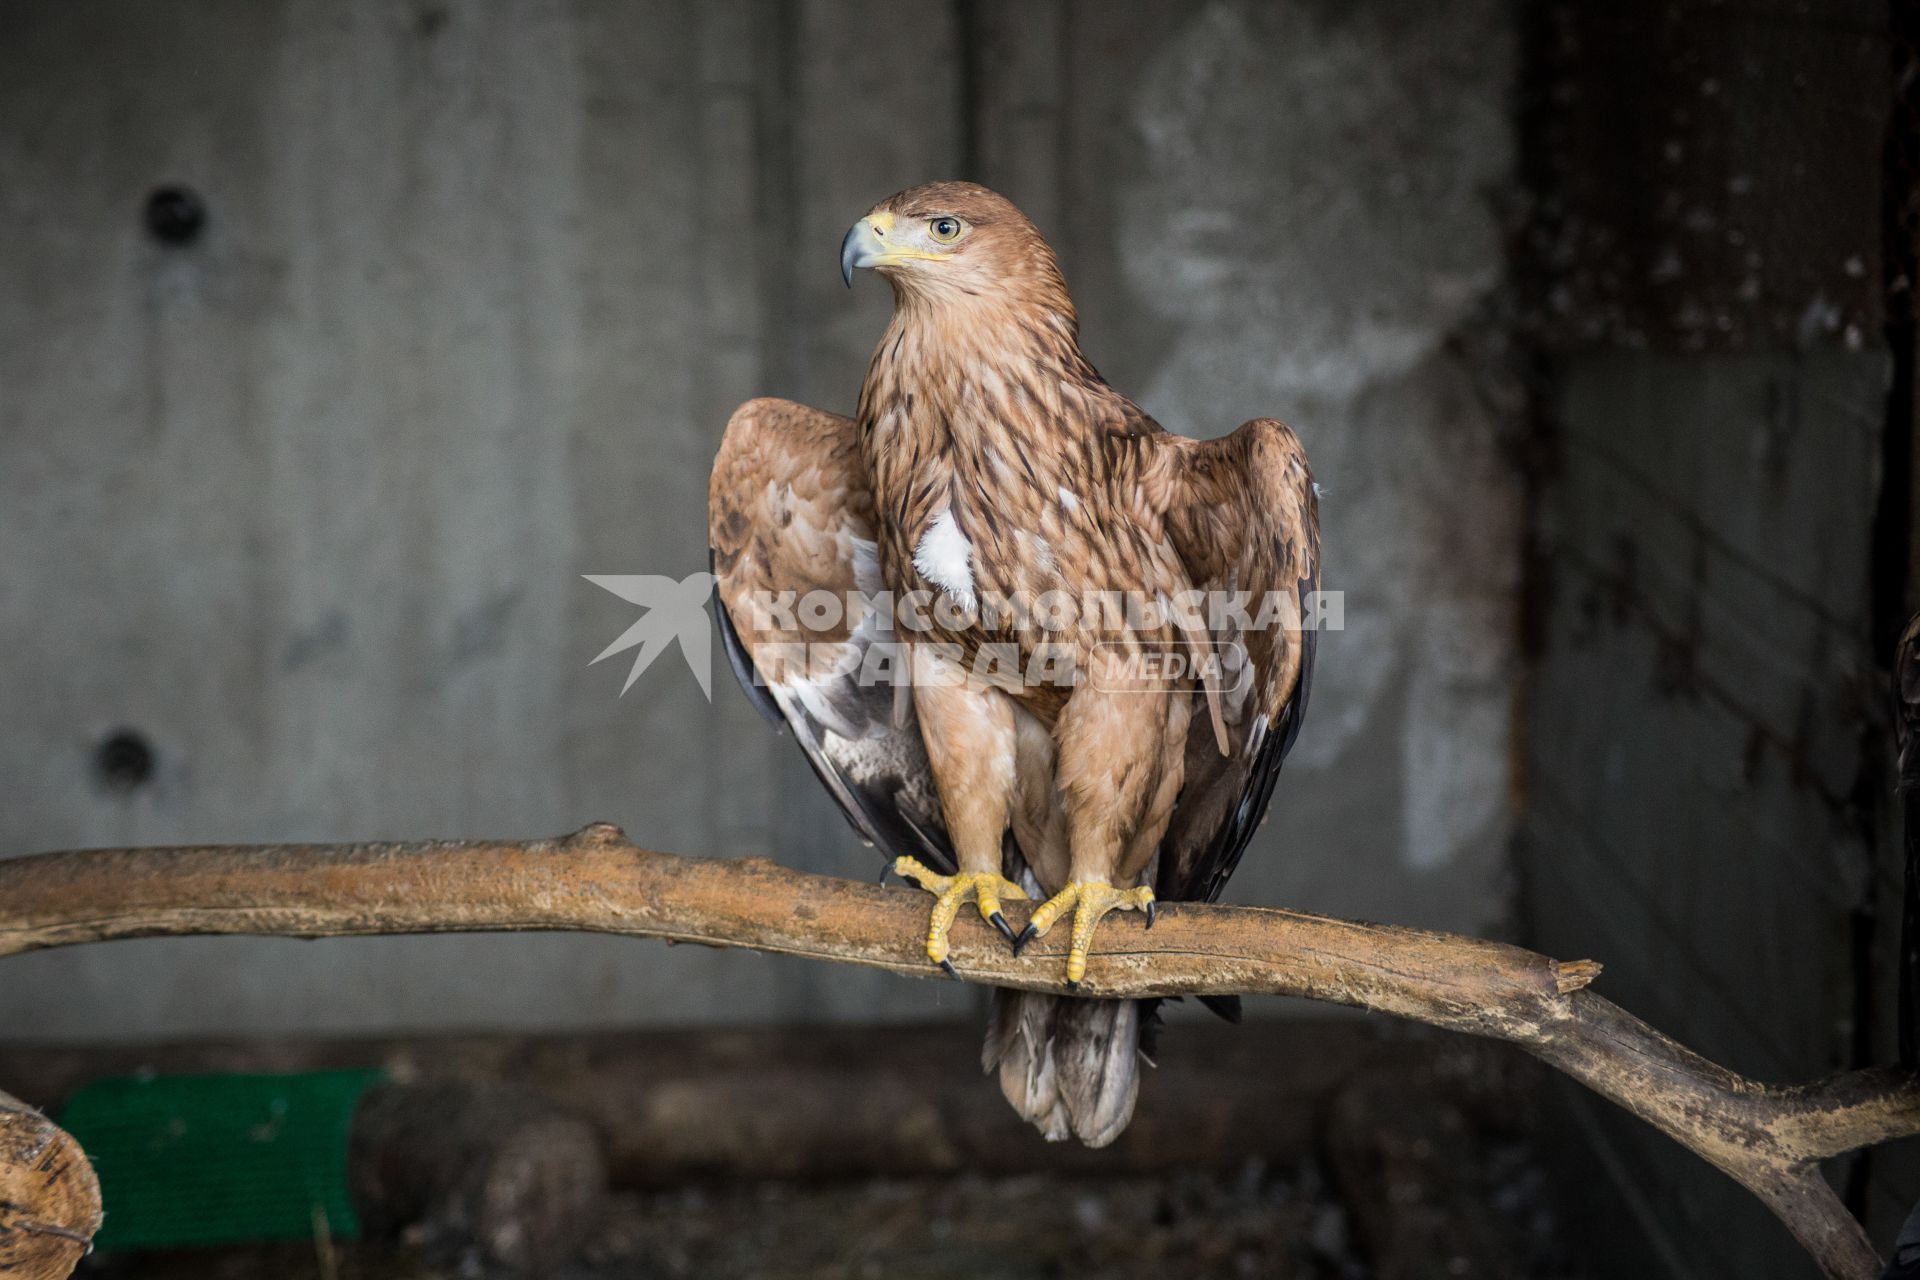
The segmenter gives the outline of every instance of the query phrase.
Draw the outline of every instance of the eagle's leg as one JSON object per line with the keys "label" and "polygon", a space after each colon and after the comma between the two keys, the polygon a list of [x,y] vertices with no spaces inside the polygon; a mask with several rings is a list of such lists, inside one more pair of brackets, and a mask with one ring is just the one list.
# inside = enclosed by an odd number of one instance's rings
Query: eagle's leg
{"label": "eagle's leg", "polygon": [[1097,925],[1106,914],[1117,909],[1144,910],[1150,928],[1155,916],[1155,897],[1152,889],[1144,885],[1122,890],[1099,878],[1071,882],[1060,892],[1036,909],[1027,927],[1014,941],[1016,955],[1031,940],[1046,933],[1068,910],[1073,912],[1073,926],[1067,966],[1067,980],[1070,988],[1076,987],[1084,977],[1092,939]]}
{"label": "eagle's leg", "polygon": [[1150,929],[1155,919],[1155,894],[1145,880],[1184,775],[1183,745],[1190,712],[1189,701],[1174,690],[1130,687],[1116,680],[1095,680],[1077,689],[1058,719],[1055,732],[1059,747],[1057,779],[1067,812],[1070,855],[1069,883],[1036,910],[1015,944],[1016,955],[1031,939],[1043,935],[1071,909],[1074,922],[1066,972],[1069,987],[1077,987],[1085,975],[1092,938],[1101,919],[1114,909],[1141,910]]}
{"label": "eagle's leg", "polygon": [[927,956],[952,975],[954,971],[948,958],[948,934],[961,906],[970,900],[976,902],[981,915],[1010,941],[1016,936],[1001,911],[1000,898],[1026,899],[1028,895],[1021,886],[1003,877],[998,871],[941,875],[912,857],[901,856],[893,864],[893,873],[936,895],[936,901],[931,915],[927,940]]}
{"label": "eagle's leg", "polygon": [[947,935],[963,903],[974,901],[982,917],[1011,941],[1014,933],[1001,911],[1001,899],[1026,899],[1025,889],[1002,874],[1002,841],[1010,819],[1015,785],[1016,732],[1012,704],[1001,691],[967,680],[961,668],[932,646],[913,646],[913,697],[934,780],[958,863],[958,875],[941,876],[909,856],[896,859],[895,873],[936,895],[926,942],[927,957],[953,975]]}

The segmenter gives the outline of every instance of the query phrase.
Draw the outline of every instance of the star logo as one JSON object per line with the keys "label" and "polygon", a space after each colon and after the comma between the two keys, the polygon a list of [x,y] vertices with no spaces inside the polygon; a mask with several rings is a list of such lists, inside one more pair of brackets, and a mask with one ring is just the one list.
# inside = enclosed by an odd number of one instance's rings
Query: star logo
{"label": "star logo", "polygon": [[698,572],[678,581],[664,575],[583,575],[586,580],[647,611],[590,662],[589,666],[632,648],[639,648],[621,691],[622,696],[669,645],[677,641],[682,654],[707,699],[711,701],[711,658],[708,621],[705,604],[717,579],[709,572]]}

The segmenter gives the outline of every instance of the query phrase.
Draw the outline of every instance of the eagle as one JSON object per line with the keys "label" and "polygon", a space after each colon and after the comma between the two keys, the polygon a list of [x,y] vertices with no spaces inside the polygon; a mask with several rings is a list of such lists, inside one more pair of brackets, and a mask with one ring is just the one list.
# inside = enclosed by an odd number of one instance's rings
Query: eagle
{"label": "eagle", "polygon": [[[1300,439],[1281,421],[1261,417],[1205,442],[1171,433],[1104,381],[1080,349],[1078,316],[1052,248],[1013,202],[977,184],[941,181],[893,194],[856,222],[841,243],[842,276],[870,268],[890,282],[895,308],[868,367],[852,418],[779,399],[752,399],[731,415],[710,477],[709,520],[717,622],[736,677],[773,725],[787,728],[858,834],[889,857],[891,870],[934,895],[924,953],[952,976],[948,934],[967,903],[1015,949],[1069,920],[1068,989],[1084,981],[1092,936],[1108,912],[1137,909],[1150,929],[1157,901],[1214,901],[1260,823],[1306,710],[1316,635],[1308,620],[1319,579],[1317,492]],[[1154,1003],[996,989],[982,1061],[1015,1109],[1051,1139],[1107,1145],[1129,1124],[1157,1021]],[[1014,898],[1040,901],[1017,934],[1001,908]],[[1237,1019],[1237,1002],[1214,999],[1215,1011]]]}

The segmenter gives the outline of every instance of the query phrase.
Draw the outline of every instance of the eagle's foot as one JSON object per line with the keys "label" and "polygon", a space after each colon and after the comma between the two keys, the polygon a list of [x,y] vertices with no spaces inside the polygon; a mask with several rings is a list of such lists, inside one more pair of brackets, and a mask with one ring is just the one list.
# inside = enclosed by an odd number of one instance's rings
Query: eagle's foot
{"label": "eagle's foot", "polygon": [[1073,928],[1067,967],[1068,988],[1076,988],[1084,977],[1092,937],[1099,922],[1108,912],[1118,909],[1145,911],[1149,929],[1155,920],[1155,896],[1151,888],[1144,885],[1122,891],[1102,880],[1073,881],[1034,911],[1027,927],[1013,943],[1016,955],[1033,939],[1045,934],[1070,908],[1073,912]]}
{"label": "eagle's foot", "polygon": [[939,874],[912,857],[901,856],[892,863],[894,874],[936,895],[926,942],[926,955],[951,976],[957,976],[948,958],[948,934],[962,904],[970,900],[976,902],[981,916],[1011,942],[1015,937],[1001,910],[1001,898],[1026,899],[1028,895],[1021,886],[996,873],[962,873],[950,876]]}

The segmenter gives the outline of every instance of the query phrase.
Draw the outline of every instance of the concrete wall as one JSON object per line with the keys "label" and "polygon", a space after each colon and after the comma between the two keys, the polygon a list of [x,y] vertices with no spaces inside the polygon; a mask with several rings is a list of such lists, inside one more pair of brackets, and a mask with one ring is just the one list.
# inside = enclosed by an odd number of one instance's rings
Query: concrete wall
{"label": "concrete wall", "polygon": [[[772,737],[720,674],[713,706],[672,660],[618,697],[625,663],[587,664],[635,612],[579,575],[691,571],[702,566],[705,473],[730,406],[761,392],[847,409],[888,304],[878,285],[843,291],[833,269],[841,231],[879,196],[933,176],[977,175],[1022,201],[1062,250],[1097,364],[1174,428],[1209,435],[1270,412],[1301,428],[1325,485],[1328,584],[1349,590],[1348,632],[1327,638],[1307,734],[1230,897],[1485,932],[1502,922],[1519,487],[1501,459],[1513,412],[1493,373],[1514,40],[1503,5],[1481,0],[1418,16],[1393,3],[985,3],[973,7],[721,0],[695,5],[214,0],[188,5],[17,0],[0,14],[0,738],[0,854],[103,844],[549,834],[606,818],[655,847],[866,876],[873,867],[785,740]],[[40,1039],[270,1030],[962,1016],[974,993],[817,965],[605,939],[532,936],[302,943],[224,940],[138,942],[9,961],[0,1023]],[[196,244],[168,248],[141,229],[146,193],[169,181],[201,191],[211,219]],[[100,777],[99,744],[123,728],[152,744],[152,777],[124,788]]]}
{"label": "concrete wall", "polygon": [[[1885,661],[1873,637],[1875,541],[1891,361],[1881,329],[1881,144],[1891,105],[1885,5],[1865,0],[1794,13],[1766,3],[1543,5],[1536,81],[1547,110],[1534,126],[1542,196],[1534,259],[1546,277],[1534,319],[1551,354],[1543,381],[1536,675],[1529,700],[1523,870],[1532,943],[1553,954],[1604,960],[1600,992],[1714,1060],[1761,1081],[1807,1080],[1875,1056],[1861,1019],[1887,965],[1865,959],[1898,935],[1898,906],[1873,912],[1874,816],[1888,790]],[[1691,1155],[1574,1086],[1565,1087],[1560,1154],[1579,1203],[1565,1219],[1594,1276],[1812,1277],[1816,1270],[1756,1199]],[[1832,1173],[1864,1205],[1892,1167],[1887,1150],[1868,1169],[1841,1161]],[[1874,1222],[1883,1249],[1913,1200],[1884,1195]]]}

